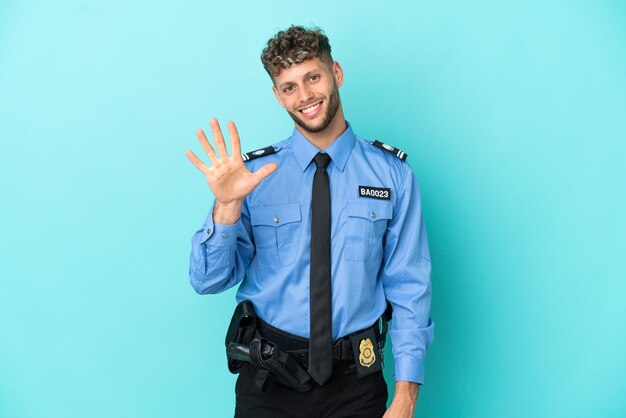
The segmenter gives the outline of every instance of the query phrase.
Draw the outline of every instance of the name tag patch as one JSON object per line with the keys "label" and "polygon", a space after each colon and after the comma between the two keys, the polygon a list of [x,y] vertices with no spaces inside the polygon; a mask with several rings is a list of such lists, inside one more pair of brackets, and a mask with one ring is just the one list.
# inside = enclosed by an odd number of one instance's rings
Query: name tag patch
{"label": "name tag patch", "polygon": [[367,186],[359,186],[359,197],[366,197],[383,200],[390,200],[391,196],[390,188],[383,188]]}

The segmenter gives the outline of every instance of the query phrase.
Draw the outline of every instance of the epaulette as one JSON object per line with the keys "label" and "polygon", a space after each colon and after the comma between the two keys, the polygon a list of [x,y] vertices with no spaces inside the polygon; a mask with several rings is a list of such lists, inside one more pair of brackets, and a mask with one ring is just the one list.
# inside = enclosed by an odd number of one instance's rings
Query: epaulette
{"label": "epaulette", "polygon": [[242,153],[242,158],[244,162],[245,162],[264,156],[276,153],[276,151],[274,147],[273,146],[269,146],[264,148],[253,151],[243,154]]}
{"label": "epaulette", "polygon": [[392,154],[403,161],[407,159],[408,155],[403,151],[389,145],[383,143],[377,140],[372,141],[372,145],[384,151],[388,152]]}

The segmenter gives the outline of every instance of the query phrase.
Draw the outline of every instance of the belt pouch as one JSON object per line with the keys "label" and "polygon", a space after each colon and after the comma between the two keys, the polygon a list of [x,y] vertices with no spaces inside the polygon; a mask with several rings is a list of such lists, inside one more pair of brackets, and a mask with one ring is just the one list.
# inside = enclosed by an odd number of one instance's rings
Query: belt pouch
{"label": "belt pouch", "polygon": [[379,353],[378,348],[378,343],[374,329],[374,326],[360,332],[352,334],[349,337],[351,341],[356,369],[358,377],[360,378],[375,372],[382,370],[382,359],[378,358]]}

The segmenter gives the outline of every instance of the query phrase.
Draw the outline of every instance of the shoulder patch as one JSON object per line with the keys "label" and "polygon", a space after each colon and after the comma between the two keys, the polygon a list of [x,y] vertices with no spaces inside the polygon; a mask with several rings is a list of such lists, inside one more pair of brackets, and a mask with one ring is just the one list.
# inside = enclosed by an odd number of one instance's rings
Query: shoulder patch
{"label": "shoulder patch", "polygon": [[383,143],[377,140],[374,140],[372,144],[374,146],[382,150],[390,153],[394,155],[398,158],[404,161],[407,159],[408,155],[403,151],[389,145]]}
{"label": "shoulder patch", "polygon": [[273,146],[269,146],[264,148],[253,151],[243,154],[242,153],[242,158],[244,162],[248,161],[268,155],[276,153],[276,151],[274,147]]}

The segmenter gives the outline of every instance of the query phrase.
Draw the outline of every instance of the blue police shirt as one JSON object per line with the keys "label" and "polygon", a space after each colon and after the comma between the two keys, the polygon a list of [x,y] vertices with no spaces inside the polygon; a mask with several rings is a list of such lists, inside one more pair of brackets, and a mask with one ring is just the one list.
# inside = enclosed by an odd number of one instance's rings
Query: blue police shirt
{"label": "blue police shirt", "polygon": [[[395,365],[395,380],[423,383],[425,353],[433,338],[434,323],[429,316],[431,297],[431,263],[418,185],[407,162],[355,135],[347,121],[347,128],[326,151],[332,160],[327,169],[331,191],[331,256],[332,334],[334,340],[374,324],[386,309],[386,299],[393,304],[393,317],[389,329]],[[309,283],[312,182],[316,167],[312,159],[320,151],[294,127],[293,136],[273,146],[275,153],[245,162],[251,172],[270,162],[276,162],[279,168],[263,181],[244,201],[241,217],[234,225],[214,225],[211,207],[202,228],[193,235],[189,270],[191,286],[200,294],[219,293],[241,282],[236,297],[237,301],[250,300],[259,316],[273,326],[299,336],[309,338]]]}

